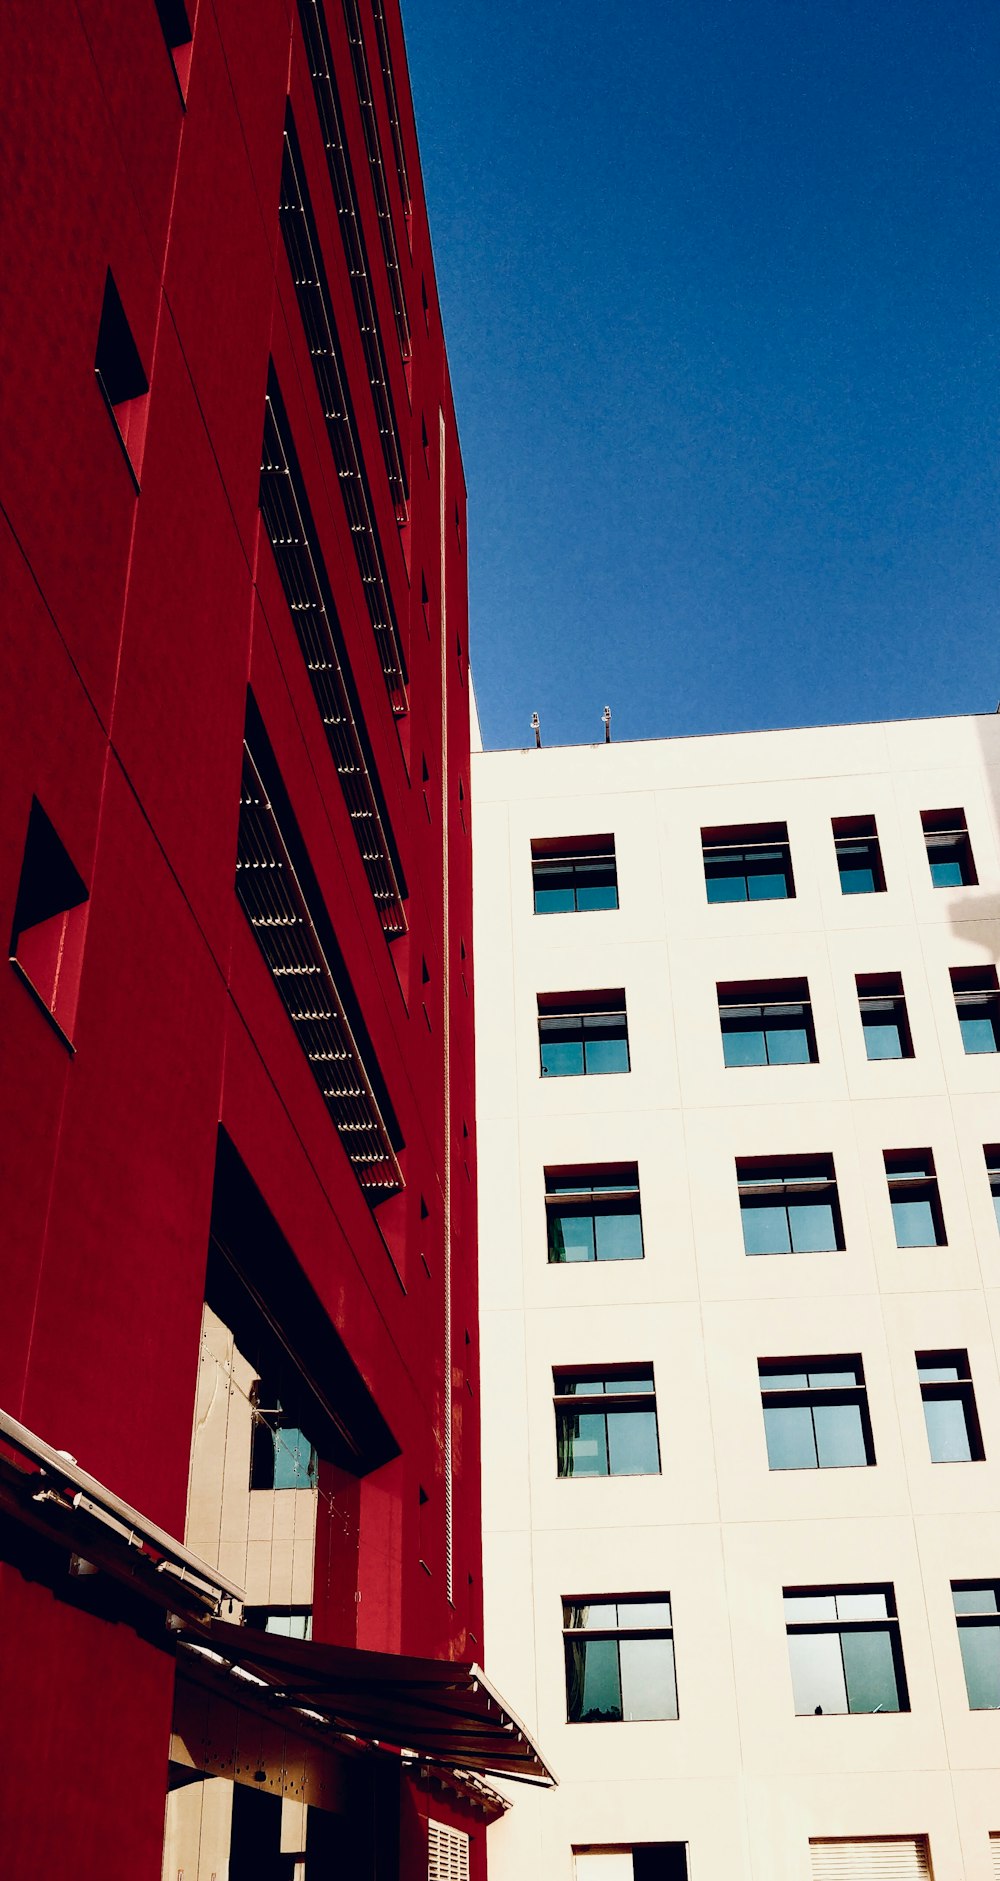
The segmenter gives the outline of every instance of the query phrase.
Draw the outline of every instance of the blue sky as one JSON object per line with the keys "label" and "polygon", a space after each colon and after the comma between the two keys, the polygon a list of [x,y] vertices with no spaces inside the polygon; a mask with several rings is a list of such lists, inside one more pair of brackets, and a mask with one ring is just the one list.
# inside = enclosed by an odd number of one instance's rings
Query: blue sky
{"label": "blue sky", "polygon": [[596,740],[606,702],[619,738],[993,709],[1000,690],[1000,11],[981,0],[509,0],[403,0],[438,278],[467,475],[473,664],[487,745],[522,745],[536,709],[548,743]]}

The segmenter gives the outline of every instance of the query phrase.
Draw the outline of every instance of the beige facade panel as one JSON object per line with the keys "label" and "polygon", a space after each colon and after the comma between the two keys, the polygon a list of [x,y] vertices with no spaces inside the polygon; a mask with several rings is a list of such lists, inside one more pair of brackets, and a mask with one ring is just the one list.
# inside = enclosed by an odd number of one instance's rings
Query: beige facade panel
{"label": "beige facade panel", "polygon": [[[487,1662],[561,1777],[557,1792],[525,1798],[491,1833],[492,1875],[594,1881],[686,1871],[691,1881],[799,1881],[932,1874],[935,1881],[989,1881],[1000,1844],[1000,1231],[986,1150],[1000,1146],[1000,1057],[984,1028],[969,1051],[951,976],[992,970],[1000,959],[1000,721],[993,717],[480,755],[474,758]],[[619,905],[591,908],[565,871],[561,911],[535,912],[531,843],[564,857],[599,833],[613,833]],[[778,841],[784,824],[795,896],[709,900],[702,831],[718,876],[741,843]],[[554,995],[583,1014],[624,988],[629,1070],[604,1071],[585,1057],[586,1029],[538,1030]],[[870,892],[844,893],[835,835],[874,817],[879,854]],[[976,876],[926,836],[960,810]],[[791,1046],[763,1011],[792,982],[802,1014]],[[956,1615],[953,1581],[974,1605],[996,1582],[998,1618]],[[867,1000],[893,998],[884,1033]],[[645,1646],[628,1623],[641,1608],[650,1620]],[[757,988],[759,1042],[746,1042]]]}

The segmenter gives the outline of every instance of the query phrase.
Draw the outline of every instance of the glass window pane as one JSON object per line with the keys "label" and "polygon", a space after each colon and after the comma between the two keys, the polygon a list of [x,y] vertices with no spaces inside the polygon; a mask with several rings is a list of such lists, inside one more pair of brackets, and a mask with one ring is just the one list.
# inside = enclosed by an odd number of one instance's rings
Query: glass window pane
{"label": "glass window pane", "polygon": [[581,883],[576,886],[577,905],[578,911],[597,911],[618,909],[617,887],[612,883]]}
{"label": "glass window pane", "polygon": [[867,1458],[860,1407],[856,1405],[831,1405],[815,1405],[813,1412],[819,1465],[823,1468],[867,1466]]}
{"label": "glass window pane", "polygon": [[971,1449],[964,1400],[957,1398],[924,1400],[924,1412],[931,1458],[933,1462],[971,1461]]}
{"label": "glass window pane", "polygon": [[747,875],[748,896],[751,901],[788,898],[788,888],[784,868],[769,866],[774,872],[757,872]]}
{"label": "glass window pane", "polygon": [[817,1464],[816,1450],[811,1413],[808,1406],[775,1406],[764,1404],[764,1419],[769,1468],[773,1470],[815,1468]]}
{"label": "glass window pane", "polygon": [[595,1257],[594,1238],[594,1219],[588,1215],[562,1215],[550,1213],[548,1217],[549,1241],[549,1261],[556,1262],[592,1261]]}
{"label": "glass window pane", "polygon": [[842,1591],[835,1595],[838,1618],[845,1620],[861,1620],[886,1618],[888,1610],[886,1593],[878,1591]]}
{"label": "glass window pane", "polygon": [[956,1364],[918,1364],[918,1378],[923,1382],[952,1382],[968,1376],[967,1362],[962,1369]]}
{"label": "glass window pane", "polygon": [[643,1247],[641,1218],[638,1212],[617,1215],[611,1214],[596,1216],[596,1233],[597,1259],[602,1260],[643,1259]]}
{"label": "glass window pane", "polygon": [[929,857],[932,882],[935,887],[950,887],[963,885],[963,875],[961,862],[958,857],[942,854]]}
{"label": "glass window pane", "polygon": [[574,911],[574,892],[572,887],[539,886],[534,889],[534,904],[536,913]]}
{"label": "glass window pane", "polygon": [[588,1037],[586,1041],[586,1070],[588,1075],[597,1075],[611,1073],[626,1072],[630,1069],[627,1038],[613,1038],[605,1039]]}
{"label": "glass window pane", "polygon": [[827,1368],[812,1369],[808,1374],[808,1384],[813,1387],[830,1389],[856,1387],[859,1381],[857,1369],[841,1370],[827,1369]]}
{"label": "glass window pane", "polygon": [[579,1414],[560,1410],[557,1414],[558,1473],[560,1477],[606,1476],[608,1471],[606,1421],[603,1414]]}
{"label": "glass window pane", "polygon": [[952,1587],[955,1614],[968,1613],[997,1612],[998,1608],[997,1588],[993,1585],[983,1587],[963,1588]]}
{"label": "glass window pane", "polygon": [[833,1621],[837,1618],[836,1605],[836,1596],[831,1593],[796,1593],[783,1595],[783,1605],[785,1618],[790,1623],[803,1623],[813,1621]]}
{"label": "glass window pane", "polygon": [[791,1228],[792,1249],[796,1252],[835,1250],[837,1243],[832,1205],[828,1203],[813,1203],[789,1202],[788,1212]]}
{"label": "glass window pane", "polygon": [[567,1685],[569,1721],[621,1721],[622,1713],[617,1640],[577,1640],[569,1639],[567,1643]]}
{"label": "glass window pane", "polygon": [[845,1631],[841,1637],[849,1703],[851,1713],[893,1712],[900,1709],[890,1631],[886,1629],[857,1632]]}
{"label": "glass window pane", "polygon": [[960,1625],[958,1629],[970,1709],[1000,1709],[1000,1627],[989,1625],[978,1626]]}
{"label": "glass window pane", "polygon": [[924,1199],[903,1199],[894,1197],[891,1202],[897,1246],[901,1248],[931,1246],[938,1244],[931,1201]]}
{"label": "glass window pane", "polygon": [[749,1255],[760,1255],[792,1252],[787,1212],[784,1206],[753,1205],[744,1200],[741,1206],[742,1223],[745,1252]]}
{"label": "glass window pane", "polygon": [[620,1643],[622,1710],[625,1720],[674,1719],[678,1716],[674,1670],[673,1640],[669,1639],[624,1639]]}
{"label": "glass window pane", "polygon": [[[730,874],[723,873],[718,863],[706,865],[706,876],[707,898],[710,903],[746,901],[747,897],[746,880],[742,872]],[[708,869],[720,869],[719,873],[708,873]]]}
{"label": "glass window pane", "polygon": [[623,1631],[655,1627],[671,1627],[671,1607],[669,1599],[624,1599],[619,1601],[617,1610],[620,1625]]}
{"label": "glass window pane", "polygon": [[769,1372],[761,1368],[759,1374],[762,1391],[792,1390],[805,1389],[809,1381],[809,1375],[805,1372]]}
{"label": "glass window pane", "polygon": [[789,1634],[788,1642],[794,1701],[796,1715],[847,1713],[848,1705],[840,1647],[840,1636],[836,1633],[823,1634]]}
{"label": "glass window pane", "polygon": [[611,1475],[656,1474],[659,1470],[659,1461],[656,1410],[631,1411],[609,1412],[607,1417],[610,1470]]}
{"label": "glass window pane", "polygon": [[723,1036],[724,1061],[727,1067],[737,1067],[763,1065],[767,1062],[763,1029],[730,1029],[727,1021],[724,1027]]}
{"label": "glass window pane", "polygon": [[864,1016],[863,1022],[866,1051],[869,1060],[879,1060],[900,1059],[903,1055],[899,1024],[897,1020],[873,1019]]}
{"label": "glass window pane", "polygon": [[809,1037],[804,1027],[769,1027],[767,1031],[767,1044],[768,1060],[771,1065],[810,1063]]}
{"label": "glass window pane", "polygon": [[846,895],[875,892],[875,877],[870,863],[860,862],[853,860],[849,862],[845,859],[840,864],[840,878],[842,893]]}
{"label": "glass window pane", "polygon": [[556,1077],[583,1075],[584,1067],[582,1041],[561,1042],[543,1039],[541,1046],[541,1062],[543,1075]]}
{"label": "glass window pane", "polygon": [[569,1626],[579,1626],[585,1629],[594,1630],[608,1629],[616,1627],[618,1622],[618,1609],[616,1603],[608,1601],[601,1601],[583,1605],[577,1605],[571,1602],[564,1602],[564,1623]]}
{"label": "glass window pane", "polygon": [[274,1432],[274,1489],[313,1488],[316,1483],[316,1454],[310,1441],[299,1429],[281,1428]]}
{"label": "glass window pane", "polygon": [[970,1055],[996,1053],[998,1048],[998,1043],[993,1019],[990,1015],[960,1014],[959,1019],[965,1053]]}

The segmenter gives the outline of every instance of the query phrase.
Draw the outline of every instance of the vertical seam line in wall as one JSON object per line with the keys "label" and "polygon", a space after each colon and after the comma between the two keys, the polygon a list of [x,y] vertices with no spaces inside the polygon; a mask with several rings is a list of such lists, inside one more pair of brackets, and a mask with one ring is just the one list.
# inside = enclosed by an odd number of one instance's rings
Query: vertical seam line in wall
{"label": "vertical seam line in wall", "polygon": [[446,430],[443,409],[439,406],[440,649],[441,653],[441,765],[442,957],[442,1038],[444,1154],[443,1179],[444,1387],[445,1555],[446,1597],[453,1605],[453,1524],[454,1510],[452,1404],[452,1186],[450,1018],[450,893],[449,873],[450,797],[448,719],[448,640],[446,562]]}
{"label": "vertical seam line in wall", "polygon": [[[712,1525],[718,1535],[724,1588],[728,1649],[741,1772],[745,1770],[743,1725],[738,1696],[738,1679],[731,1617],[729,1567],[719,1488],[718,1452],[714,1422],[711,1384],[707,1363],[708,1344],[705,1331],[701,1268],[698,1253],[696,1218],[691,1187],[687,1112],[682,1080],[682,1061],[678,1046],[674,1000],[675,975],[664,859],[665,837],[661,839],[659,827],[660,802],[669,819],[673,801],[671,792],[651,791],[659,871],[667,972],[668,1002],[676,1071],[678,1108],[684,1161],[684,1174],[701,1344],[702,1370],[715,1488],[715,1520]],[[748,1859],[752,1846],[749,1806],[746,1782],[741,1782],[744,1849]],[[679,1706],[681,1685],[675,1661],[675,1676]]]}

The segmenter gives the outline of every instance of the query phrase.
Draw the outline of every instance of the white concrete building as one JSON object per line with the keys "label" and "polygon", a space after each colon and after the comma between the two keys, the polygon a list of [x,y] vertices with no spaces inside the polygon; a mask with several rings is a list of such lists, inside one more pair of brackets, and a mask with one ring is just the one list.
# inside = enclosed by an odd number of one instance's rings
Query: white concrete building
{"label": "white concrete building", "polygon": [[988,717],[484,754],[474,760],[487,1660],[561,1779],[557,1791],[522,1798],[491,1841],[491,1881],[801,1881],[933,1874],[935,1881],[983,1881],[1000,1874],[1000,1001],[1000,720]]}

